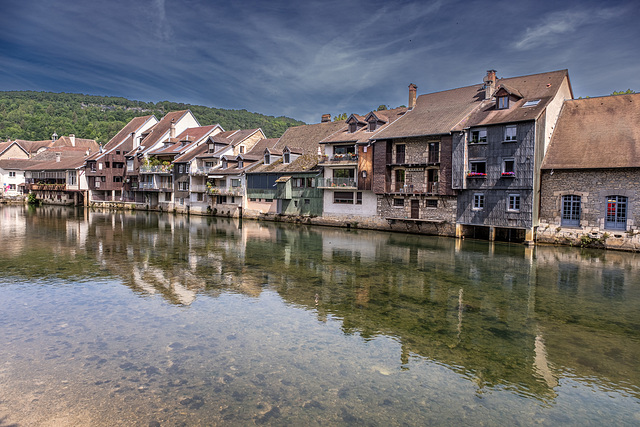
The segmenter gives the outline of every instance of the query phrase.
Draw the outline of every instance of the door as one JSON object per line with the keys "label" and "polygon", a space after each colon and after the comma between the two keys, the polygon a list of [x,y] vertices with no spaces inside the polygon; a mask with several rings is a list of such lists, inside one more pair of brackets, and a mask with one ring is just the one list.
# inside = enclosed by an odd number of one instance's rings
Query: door
{"label": "door", "polygon": [[411,218],[414,219],[419,219],[419,200],[414,200],[416,199],[412,200],[411,201]]}

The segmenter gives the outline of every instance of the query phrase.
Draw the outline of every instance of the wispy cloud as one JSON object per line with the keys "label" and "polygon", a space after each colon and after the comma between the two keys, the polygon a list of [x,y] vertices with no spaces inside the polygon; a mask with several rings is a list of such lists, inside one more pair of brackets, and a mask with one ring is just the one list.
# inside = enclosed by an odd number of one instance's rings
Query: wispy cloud
{"label": "wispy cloud", "polygon": [[549,13],[540,18],[541,23],[535,26],[528,28],[520,38],[513,43],[513,47],[519,50],[524,50],[533,49],[544,45],[561,43],[563,40],[560,36],[576,32],[583,26],[598,23],[604,24],[608,21],[620,16],[625,13],[624,8],[606,8],[604,9],[593,9],[571,10],[560,12]]}

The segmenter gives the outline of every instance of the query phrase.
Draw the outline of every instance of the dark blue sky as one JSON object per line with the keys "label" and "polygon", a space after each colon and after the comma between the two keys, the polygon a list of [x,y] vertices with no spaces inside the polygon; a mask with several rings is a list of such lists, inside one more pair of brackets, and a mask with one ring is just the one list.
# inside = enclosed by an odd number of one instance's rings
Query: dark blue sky
{"label": "dark blue sky", "polygon": [[499,77],[510,77],[568,68],[575,96],[597,96],[631,88],[640,92],[640,2],[634,1],[375,1],[326,1],[314,2],[266,0],[246,1],[151,0],[0,0],[0,90],[32,90],[118,96],[145,101],[172,101],[289,116],[311,123],[319,121],[322,113],[365,113],[384,103],[393,107],[407,103],[409,83],[416,83],[419,94],[481,83],[487,69],[497,69]]}

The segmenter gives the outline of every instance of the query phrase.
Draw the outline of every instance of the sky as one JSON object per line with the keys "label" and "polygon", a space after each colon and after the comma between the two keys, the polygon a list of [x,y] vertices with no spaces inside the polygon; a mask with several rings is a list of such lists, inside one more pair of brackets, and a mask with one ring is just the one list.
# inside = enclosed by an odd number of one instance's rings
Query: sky
{"label": "sky", "polygon": [[568,68],[574,97],[607,95],[614,91],[632,89],[640,93],[640,1],[543,0],[521,1],[432,1],[370,0],[366,1],[194,0],[0,0],[0,89],[78,93],[121,97],[148,102],[169,101],[231,109],[241,109],[273,116],[287,116],[310,123],[319,123],[322,114],[365,114],[383,104],[392,108],[408,104],[408,84],[415,83],[420,94],[479,84],[489,69],[496,69],[498,77],[514,77]]}

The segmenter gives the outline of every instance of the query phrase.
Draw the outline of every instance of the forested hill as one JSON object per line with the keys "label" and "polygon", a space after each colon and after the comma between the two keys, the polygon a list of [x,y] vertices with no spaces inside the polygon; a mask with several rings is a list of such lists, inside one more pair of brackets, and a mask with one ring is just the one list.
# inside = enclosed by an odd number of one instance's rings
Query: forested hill
{"label": "forested hill", "polygon": [[60,136],[74,134],[78,137],[92,139],[104,144],[134,117],[154,114],[159,119],[171,111],[190,109],[201,125],[219,124],[226,130],[261,128],[269,138],[280,137],[288,127],[299,125],[305,123],[290,118],[268,116],[243,110],[229,110],[164,101],[153,103],[134,101],[118,97],[106,97],[78,94],[23,91],[0,91],[0,142],[8,139],[43,140],[49,139],[54,132]]}

